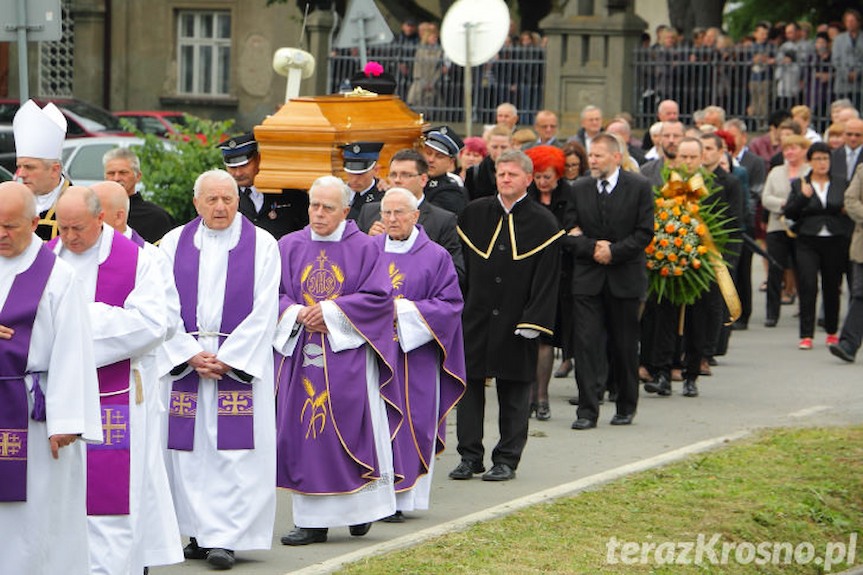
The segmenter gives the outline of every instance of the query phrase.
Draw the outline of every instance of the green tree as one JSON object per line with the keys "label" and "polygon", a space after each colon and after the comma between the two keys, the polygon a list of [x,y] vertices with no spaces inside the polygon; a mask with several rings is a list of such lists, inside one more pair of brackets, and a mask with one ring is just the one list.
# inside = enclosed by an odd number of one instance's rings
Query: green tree
{"label": "green tree", "polygon": [[842,12],[850,6],[846,0],[774,0],[770,2],[765,2],[761,0],[742,0],[737,7],[726,16],[727,28],[732,37],[739,40],[753,31],[756,23],[763,20],[773,23],[795,21],[809,21],[815,25],[841,19]]}
{"label": "green tree", "polygon": [[143,176],[144,196],[165,208],[179,222],[188,222],[196,216],[192,201],[194,181],[203,171],[223,167],[221,152],[216,146],[231,129],[234,120],[212,121],[186,115],[186,126],[178,126],[179,134],[167,141],[152,134],[143,134],[126,121],[124,125],[127,130],[144,139],[144,145],[135,149],[140,160]]}

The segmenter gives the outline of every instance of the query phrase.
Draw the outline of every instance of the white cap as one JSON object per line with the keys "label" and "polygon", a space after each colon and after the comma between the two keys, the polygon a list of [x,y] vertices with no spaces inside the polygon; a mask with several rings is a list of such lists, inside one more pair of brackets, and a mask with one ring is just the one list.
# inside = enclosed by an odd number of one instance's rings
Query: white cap
{"label": "white cap", "polygon": [[33,100],[29,100],[16,111],[13,121],[13,130],[17,157],[27,157],[51,160],[59,160],[62,155],[62,147],[66,136],[67,124],[65,117],[59,109],[52,103],[47,104],[44,109],[39,107]]}

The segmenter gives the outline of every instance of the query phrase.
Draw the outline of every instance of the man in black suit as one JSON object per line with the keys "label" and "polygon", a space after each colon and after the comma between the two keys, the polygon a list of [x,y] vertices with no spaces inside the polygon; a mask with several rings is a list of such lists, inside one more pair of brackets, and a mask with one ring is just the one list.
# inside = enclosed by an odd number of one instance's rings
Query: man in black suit
{"label": "man in black suit", "polygon": [[226,169],[237,182],[240,193],[238,211],[258,227],[267,231],[277,239],[288,233],[302,229],[308,222],[308,196],[304,190],[283,190],[279,193],[263,193],[255,188],[254,181],[260,169],[260,155],[258,151],[258,145],[253,133],[247,133],[227,140],[219,144]]}
{"label": "man in black suit", "polygon": [[863,128],[863,119],[849,119],[845,124],[844,131],[845,145],[833,151],[831,161],[831,177],[836,177],[841,176],[847,185],[850,181],[857,167],[863,163]]}
{"label": "man in black suit", "polygon": [[[418,222],[432,241],[444,247],[451,255],[461,286],[463,281],[465,271],[463,254],[460,241],[456,232],[457,220],[455,214],[432,204],[424,194],[424,188],[428,179],[428,165],[422,155],[412,149],[404,149],[399,151],[392,157],[389,168],[389,179],[393,186],[404,188],[411,192],[418,200],[419,218]],[[364,203],[356,222],[359,228],[370,235],[378,235],[387,231],[381,219],[381,202]]]}
{"label": "man in black suit", "polygon": [[636,411],[638,398],[639,307],[647,292],[647,277],[645,249],[652,239],[654,223],[653,194],[650,183],[644,177],[620,170],[621,152],[617,138],[608,134],[599,134],[593,140],[589,156],[591,176],[577,179],[573,187],[573,201],[568,211],[565,227],[571,230],[566,238],[574,257],[573,280],[575,338],[575,369],[580,401],[573,429],[582,430],[595,427],[599,415],[597,362],[604,351],[596,347],[607,331],[617,388],[617,412],[611,421],[611,425],[626,425],[631,423]]}
{"label": "man in black suit", "polygon": [[378,166],[377,161],[384,143],[370,142],[354,142],[343,146],[345,181],[353,193],[351,204],[347,219],[356,220],[364,204],[381,201],[383,194],[377,187]]}

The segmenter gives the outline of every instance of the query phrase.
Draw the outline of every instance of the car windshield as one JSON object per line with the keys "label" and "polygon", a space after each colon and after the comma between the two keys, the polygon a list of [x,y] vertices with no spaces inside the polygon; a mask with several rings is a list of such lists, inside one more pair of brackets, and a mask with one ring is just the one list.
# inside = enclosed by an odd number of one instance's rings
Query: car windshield
{"label": "car windshield", "polygon": [[188,125],[187,118],[185,115],[180,115],[176,116],[171,116],[165,117],[170,123],[178,126],[185,127]]}
{"label": "car windshield", "polygon": [[58,105],[78,122],[87,130],[92,132],[107,131],[122,131],[122,128],[117,118],[109,113],[81,102],[69,102]]}

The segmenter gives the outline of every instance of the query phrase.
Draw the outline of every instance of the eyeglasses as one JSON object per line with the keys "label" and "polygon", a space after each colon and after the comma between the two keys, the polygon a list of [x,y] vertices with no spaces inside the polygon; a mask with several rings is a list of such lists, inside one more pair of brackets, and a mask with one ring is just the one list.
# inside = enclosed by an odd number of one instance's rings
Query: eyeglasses
{"label": "eyeglasses", "polygon": [[417,173],[395,172],[389,173],[389,178],[393,180],[402,180],[409,179],[421,175]]}

